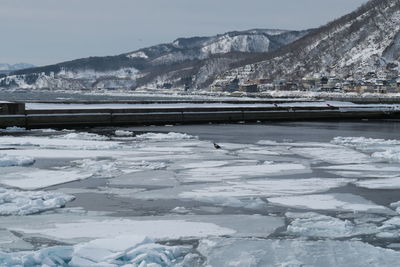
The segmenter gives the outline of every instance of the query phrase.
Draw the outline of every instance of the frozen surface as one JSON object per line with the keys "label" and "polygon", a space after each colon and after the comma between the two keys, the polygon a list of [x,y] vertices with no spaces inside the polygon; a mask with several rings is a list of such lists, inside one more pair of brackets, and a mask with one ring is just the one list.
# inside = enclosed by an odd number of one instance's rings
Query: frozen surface
{"label": "frozen surface", "polygon": [[51,170],[47,170],[31,168],[21,168],[14,172],[2,174],[0,177],[0,183],[12,187],[16,187],[21,189],[30,190],[44,188],[54,185],[61,184],[69,182],[88,178],[88,177],[92,176],[92,173],[87,173],[71,170],[72,171]]}
{"label": "frozen surface", "polygon": [[[0,215],[4,215],[0,221],[0,265],[60,265],[68,263],[78,266],[138,266],[145,263],[149,266],[240,266],[343,266],[350,261],[363,266],[388,266],[399,259],[398,252],[383,247],[397,249],[400,227],[398,195],[400,165],[394,160],[377,157],[376,153],[397,150],[398,141],[393,139],[337,138],[318,134],[320,130],[329,132],[333,126],[312,128],[312,124],[292,123],[288,134],[281,123],[277,125],[230,125],[151,127],[154,132],[146,132],[148,128],[100,128],[93,133],[70,130],[32,130],[16,129],[2,132],[0,138],[1,160],[7,163],[1,169],[0,184],[7,186],[0,194]],[[293,132],[301,126],[319,137],[306,133],[296,141]],[[31,190],[46,188],[47,191],[18,191],[9,187]],[[213,142],[217,143],[223,148],[215,150]]]}
{"label": "frozen surface", "polygon": [[400,167],[398,166],[389,165],[385,164],[349,164],[347,165],[340,165],[326,166],[320,167],[320,168],[328,170],[336,170],[353,171],[357,171],[376,172],[389,172],[396,173],[400,171]]}
{"label": "frozen surface", "polygon": [[362,187],[370,189],[400,189],[400,177],[392,177],[394,178],[389,178],[373,179],[363,180],[355,182],[354,184],[360,187]]}
{"label": "frozen surface", "polygon": [[320,147],[304,147],[302,148],[292,148],[291,151],[302,156],[317,160],[326,162],[334,164],[361,163],[367,163],[376,161],[367,155],[350,149],[339,147],[330,147],[326,148]]}
{"label": "frozen surface", "polygon": [[314,241],[292,240],[259,240],[237,239],[213,239],[203,240],[199,246],[199,250],[207,259],[208,266],[239,266],[243,267],[260,266],[293,266],[297,267],[304,266],[345,267],[351,266],[358,267],[372,266],[376,267],[387,266],[396,266],[400,260],[400,253],[389,249],[378,248],[358,241],[334,241],[326,240]]}
{"label": "frozen surface", "polygon": [[3,266],[72,266],[80,267],[91,266],[105,266],[109,267],[124,266],[183,266],[183,264],[191,264],[193,259],[189,257],[185,258],[191,251],[191,247],[177,246],[167,246],[159,244],[144,236],[120,236],[110,239],[100,239],[73,246],[62,246],[43,249],[36,252],[6,253],[0,253],[0,264]]}
{"label": "frozen surface", "polygon": [[0,167],[19,166],[23,166],[32,165],[35,161],[32,157],[26,156],[13,156],[5,154],[0,154]]}
{"label": "frozen surface", "polygon": [[228,182],[226,185],[216,186],[211,185],[204,188],[182,193],[179,195],[182,197],[193,198],[203,200],[212,200],[213,198],[228,197],[236,197],[259,196],[266,197],[299,195],[323,192],[329,190],[329,189],[343,186],[352,181],[348,179],[333,179],[328,178],[324,179],[316,178],[312,178],[308,179],[303,179],[261,180],[250,180],[242,182]]}
{"label": "frozen surface", "polygon": [[32,234],[33,233],[64,240],[82,238],[92,239],[101,238],[110,238],[122,235],[143,235],[157,239],[174,239],[196,237],[227,235],[234,234],[234,230],[228,228],[220,227],[216,224],[199,222],[193,222],[182,220],[142,220],[120,219],[110,219],[106,220],[84,220],[73,223],[57,223],[54,228],[31,229],[15,228],[10,229]]}
{"label": "frozen surface", "polygon": [[318,237],[337,238],[357,236],[358,235],[373,234],[378,232],[378,228],[373,224],[365,224],[357,225],[352,222],[348,220],[344,220],[312,212],[306,213],[287,213],[286,217],[292,220],[287,229],[287,233],[294,235],[312,237]]}
{"label": "frozen surface", "polygon": [[400,217],[392,217],[392,218],[388,220],[383,222],[381,227],[379,227],[379,232],[376,234],[377,238],[385,239],[390,240],[396,240],[400,238]]}
{"label": "frozen surface", "polygon": [[122,146],[117,142],[113,141],[109,141],[95,140],[99,137],[94,137],[94,141],[85,134],[83,139],[77,139],[78,134],[73,134],[73,136],[70,136],[71,134],[60,136],[56,136],[52,138],[36,137],[18,137],[4,136],[0,137],[0,146],[6,147],[10,146],[21,147],[28,147],[54,149],[64,149],[87,150],[99,150],[103,149],[105,150],[120,149]]}
{"label": "frozen surface", "polygon": [[361,137],[337,137],[332,140],[332,143],[344,145],[345,146],[354,148],[358,150],[370,153],[373,158],[375,158],[391,162],[400,162],[400,140],[392,140],[380,139]]}
{"label": "frozen surface", "polygon": [[391,210],[385,207],[376,204],[359,196],[350,194],[317,194],[315,195],[289,196],[287,197],[278,197],[268,198],[268,201],[273,204],[287,206],[301,209],[322,210],[349,211],[358,212],[385,213],[391,213]]}
{"label": "frozen surface", "polygon": [[67,194],[38,191],[18,191],[10,189],[0,188],[0,216],[9,215],[26,215],[33,214],[62,207],[68,202],[73,200],[74,196],[66,195]]}
{"label": "frozen surface", "polygon": [[58,138],[72,140],[98,140],[102,141],[110,139],[108,137],[92,133],[82,132],[77,132],[79,133],[74,132],[59,136]]}
{"label": "frozen surface", "polygon": [[256,165],[228,166],[224,166],[211,168],[202,168],[185,171],[180,174],[183,180],[188,181],[214,181],[223,180],[240,179],[244,178],[265,176],[274,174],[277,175],[283,175],[293,173],[300,173],[309,172],[309,169],[305,166],[301,164],[289,163],[273,163],[267,162],[267,163]]}

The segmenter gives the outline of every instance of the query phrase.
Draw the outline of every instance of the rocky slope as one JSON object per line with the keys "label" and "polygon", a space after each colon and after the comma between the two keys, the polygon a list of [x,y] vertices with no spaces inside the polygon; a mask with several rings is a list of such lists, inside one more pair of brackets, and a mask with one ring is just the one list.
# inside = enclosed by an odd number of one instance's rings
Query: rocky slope
{"label": "rocky slope", "polygon": [[371,72],[382,78],[389,78],[397,77],[400,69],[400,0],[372,0],[357,10],[314,31],[303,38],[284,47],[272,53],[264,54],[259,57],[236,63],[237,68],[228,71],[216,79],[215,83],[225,80],[229,80],[237,78],[242,81],[262,78],[275,79],[287,78],[292,79],[313,76],[328,75],[342,77],[360,78]]}

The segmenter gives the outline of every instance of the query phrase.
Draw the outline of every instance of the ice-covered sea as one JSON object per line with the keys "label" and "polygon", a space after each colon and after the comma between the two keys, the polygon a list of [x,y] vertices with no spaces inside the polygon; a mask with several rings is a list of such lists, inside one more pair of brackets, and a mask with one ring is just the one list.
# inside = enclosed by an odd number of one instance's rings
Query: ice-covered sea
{"label": "ice-covered sea", "polygon": [[[158,126],[123,128],[97,128],[72,130],[7,128],[0,130],[0,266],[269,266],[398,266],[400,261],[400,139],[398,122],[319,122],[174,126]],[[215,149],[213,143],[217,143],[222,149]]]}

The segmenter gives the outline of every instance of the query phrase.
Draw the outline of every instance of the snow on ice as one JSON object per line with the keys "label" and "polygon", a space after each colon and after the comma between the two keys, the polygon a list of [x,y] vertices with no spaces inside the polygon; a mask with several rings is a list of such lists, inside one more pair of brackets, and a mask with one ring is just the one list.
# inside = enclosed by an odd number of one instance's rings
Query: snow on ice
{"label": "snow on ice", "polygon": [[0,183],[8,186],[15,187],[26,190],[32,190],[37,189],[44,188],[55,185],[88,178],[92,176],[92,173],[82,172],[77,171],[73,170],[68,171],[54,170],[49,170],[30,168],[21,168],[15,171],[8,173],[3,173],[0,177]]}

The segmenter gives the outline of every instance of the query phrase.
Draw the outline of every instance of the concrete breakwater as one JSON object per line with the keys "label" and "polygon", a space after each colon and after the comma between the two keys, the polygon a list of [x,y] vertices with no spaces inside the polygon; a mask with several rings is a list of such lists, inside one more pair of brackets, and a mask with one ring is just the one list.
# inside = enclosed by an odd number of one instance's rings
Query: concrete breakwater
{"label": "concrete breakwater", "polygon": [[274,121],[301,120],[334,120],[385,119],[400,118],[400,110],[397,105],[353,105],[336,103],[332,104],[321,102],[310,102],[262,103],[256,102],[234,103],[213,102],[205,103],[184,103],[179,101],[175,103],[139,104],[88,104],[61,104],[57,103],[38,105],[31,105],[23,103],[2,103],[4,106],[0,115],[0,128],[15,126],[30,128],[51,127],[75,127],[98,126],[139,125],[166,124],[232,123],[239,122]]}

